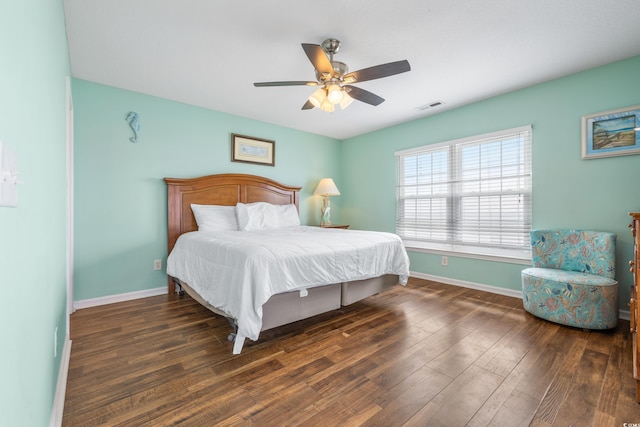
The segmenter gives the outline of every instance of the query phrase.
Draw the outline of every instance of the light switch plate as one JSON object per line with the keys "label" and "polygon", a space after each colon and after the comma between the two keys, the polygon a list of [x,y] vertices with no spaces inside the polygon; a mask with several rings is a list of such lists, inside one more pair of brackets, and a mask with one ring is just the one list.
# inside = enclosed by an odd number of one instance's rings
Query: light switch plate
{"label": "light switch plate", "polygon": [[0,141],[0,206],[9,207],[17,207],[17,162],[16,155],[4,144]]}

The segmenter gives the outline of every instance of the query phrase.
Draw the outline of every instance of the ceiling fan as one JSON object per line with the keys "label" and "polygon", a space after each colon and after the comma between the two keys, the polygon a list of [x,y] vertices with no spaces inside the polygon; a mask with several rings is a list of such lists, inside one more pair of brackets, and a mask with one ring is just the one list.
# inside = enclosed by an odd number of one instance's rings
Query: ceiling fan
{"label": "ceiling fan", "polygon": [[253,83],[257,87],[284,86],[295,86],[299,85],[312,86],[321,86],[308,99],[301,109],[306,110],[316,107],[326,112],[333,112],[336,105],[340,105],[343,110],[355,99],[371,105],[376,106],[385,101],[383,98],[351,84],[386,77],[405,72],[410,71],[410,66],[407,60],[404,60],[382,64],[352,72],[348,72],[348,67],[345,63],[334,60],[334,55],[340,50],[341,42],[336,39],[327,39],[320,45],[303,43],[302,47],[315,69],[317,81],[296,81],[262,82]]}

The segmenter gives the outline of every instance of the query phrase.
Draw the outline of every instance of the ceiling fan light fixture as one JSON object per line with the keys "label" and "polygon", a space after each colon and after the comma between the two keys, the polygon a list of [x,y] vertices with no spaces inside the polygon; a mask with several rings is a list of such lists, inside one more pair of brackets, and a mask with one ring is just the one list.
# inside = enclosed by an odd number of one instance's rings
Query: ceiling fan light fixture
{"label": "ceiling fan light fixture", "polygon": [[307,99],[317,108],[321,108],[321,107],[323,103],[326,99],[326,93],[324,88],[319,88],[311,94],[311,96]]}
{"label": "ceiling fan light fixture", "polygon": [[334,112],[335,108],[333,104],[330,102],[328,98],[325,98],[320,107],[319,107],[322,111],[327,112]]}
{"label": "ceiling fan light fixture", "polygon": [[342,101],[344,92],[340,86],[336,84],[332,84],[328,87],[327,94],[328,100],[333,104],[338,104]]}
{"label": "ceiling fan light fixture", "polygon": [[345,92],[343,93],[343,97],[340,103],[340,106],[342,110],[346,109],[353,101],[353,98],[350,96]]}
{"label": "ceiling fan light fixture", "polygon": [[315,86],[319,88],[308,97],[301,109],[306,111],[316,108],[326,112],[335,112],[336,105],[340,105],[341,109],[345,109],[355,100],[374,106],[378,105],[385,101],[382,97],[350,84],[383,78],[410,71],[411,69],[408,60],[403,60],[381,64],[351,72],[346,63],[334,60],[334,56],[340,48],[341,42],[336,39],[327,39],[320,45],[302,42],[302,48],[314,68],[317,81],[289,81],[257,82],[253,85],[257,87],[282,86]]}

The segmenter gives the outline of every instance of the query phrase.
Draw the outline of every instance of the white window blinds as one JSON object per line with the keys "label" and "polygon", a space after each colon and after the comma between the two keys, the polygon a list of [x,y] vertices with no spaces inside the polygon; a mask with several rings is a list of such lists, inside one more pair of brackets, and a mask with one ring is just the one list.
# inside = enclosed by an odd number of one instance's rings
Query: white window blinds
{"label": "white window blinds", "polygon": [[396,232],[409,247],[520,258],[525,259],[530,258],[531,200],[531,125],[498,132],[396,152],[398,165],[397,208]]}

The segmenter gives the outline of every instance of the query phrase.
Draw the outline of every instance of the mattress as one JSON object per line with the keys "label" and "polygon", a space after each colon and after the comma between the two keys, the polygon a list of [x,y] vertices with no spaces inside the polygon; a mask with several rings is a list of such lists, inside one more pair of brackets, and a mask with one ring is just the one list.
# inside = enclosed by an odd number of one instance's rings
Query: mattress
{"label": "mattress", "polygon": [[272,295],[293,291],[301,291],[320,286],[366,279],[391,274],[399,276],[400,284],[406,284],[409,274],[409,260],[401,239],[392,233],[337,229],[303,226],[296,226],[268,230],[250,231],[188,232],[179,237],[167,260],[167,274],[188,283],[207,303],[237,320],[238,332],[233,353],[240,353],[245,337],[257,341],[262,325],[262,307]]}

